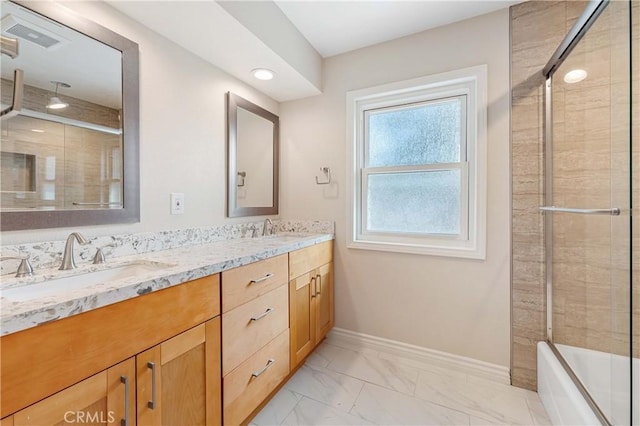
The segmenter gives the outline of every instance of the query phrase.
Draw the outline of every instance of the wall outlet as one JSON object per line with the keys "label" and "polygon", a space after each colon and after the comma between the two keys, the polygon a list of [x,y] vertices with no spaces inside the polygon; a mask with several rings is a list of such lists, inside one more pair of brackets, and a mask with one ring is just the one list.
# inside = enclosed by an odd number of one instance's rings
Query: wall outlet
{"label": "wall outlet", "polygon": [[184,199],[184,193],[170,193],[171,213],[173,215],[180,214],[184,214],[185,210]]}

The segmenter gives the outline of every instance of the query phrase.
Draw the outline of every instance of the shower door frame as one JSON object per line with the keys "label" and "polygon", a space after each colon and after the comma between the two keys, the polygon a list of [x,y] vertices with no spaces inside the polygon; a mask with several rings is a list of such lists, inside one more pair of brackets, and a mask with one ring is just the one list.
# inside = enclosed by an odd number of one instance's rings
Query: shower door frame
{"label": "shower door frame", "polygon": [[[546,302],[547,306],[546,325],[547,343],[550,348],[566,372],[592,409],[594,413],[603,425],[611,425],[611,423],[560,353],[553,343],[553,270],[551,266],[553,262],[553,215],[548,213],[558,208],[553,207],[553,108],[552,87],[553,75],[606,8],[611,0],[590,0],[585,9],[563,40],[543,69],[542,73],[545,78],[544,103],[544,179],[545,207],[540,208],[544,215]],[[583,214],[608,214],[615,215],[619,214],[619,210],[615,209],[608,210],[584,210]],[[576,213],[578,209],[569,209]],[[629,396],[633,398],[633,392]]]}

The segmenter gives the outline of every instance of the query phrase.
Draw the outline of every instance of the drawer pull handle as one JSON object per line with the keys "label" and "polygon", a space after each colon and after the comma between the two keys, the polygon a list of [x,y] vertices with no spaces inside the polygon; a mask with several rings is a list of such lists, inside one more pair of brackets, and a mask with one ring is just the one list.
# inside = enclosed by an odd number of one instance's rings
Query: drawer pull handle
{"label": "drawer pull handle", "polygon": [[266,365],[261,369],[252,373],[252,378],[256,378],[262,374],[270,367],[275,363],[275,359],[269,359]]}
{"label": "drawer pull handle", "polygon": [[317,288],[316,277],[312,277],[311,280],[310,284],[311,288],[311,298],[315,298],[317,294]]}
{"label": "drawer pull handle", "polygon": [[256,279],[252,279],[250,282],[250,284],[254,284],[262,282],[268,280],[268,279],[273,277],[275,275],[272,273],[267,273],[266,275],[260,278]]}
{"label": "drawer pull handle", "polygon": [[251,321],[257,321],[263,318],[274,311],[276,309],[271,308],[267,308],[267,310],[263,313],[257,316],[251,317]]}
{"label": "drawer pull handle", "polygon": [[121,384],[122,382],[125,386],[125,416],[121,421],[121,426],[129,426],[129,384],[127,376],[122,375],[120,378]]}
{"label": "drawer pull handle", "polygon": [[316,295],[320,295],[322,290],[322,286],[321,275],[317,274],[316,277],[317,286],[319,289],[316,294]]}
{"label": "drawer pull handle", "polygon": [[154,362],[149,361],[146,366],[151,369],[152,373],[152,398],[147,404],[149,409],[155,409],[156,407],[156,366]]}

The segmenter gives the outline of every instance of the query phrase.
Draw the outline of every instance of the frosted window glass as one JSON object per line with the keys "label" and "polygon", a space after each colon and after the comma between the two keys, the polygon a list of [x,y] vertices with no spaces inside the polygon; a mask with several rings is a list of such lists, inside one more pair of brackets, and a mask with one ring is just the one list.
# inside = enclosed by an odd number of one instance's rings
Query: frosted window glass
{"label": "frosted window glass", "polygon": [[444,102],[440,101],[402,109],[373,111],[369,113],[368,127],[369,131],[367,167],[401,166],[408,165],[461,162],[465,160],[460,158],[461,111],[462,103],[458,97]]}
{"label": "frosted window glass", "polygon": [[367,208],[367,231],[440,234],[460,234],[460,196],[461,186],[460,169],[421,172],[380,174],[371,174],[368,179]]}

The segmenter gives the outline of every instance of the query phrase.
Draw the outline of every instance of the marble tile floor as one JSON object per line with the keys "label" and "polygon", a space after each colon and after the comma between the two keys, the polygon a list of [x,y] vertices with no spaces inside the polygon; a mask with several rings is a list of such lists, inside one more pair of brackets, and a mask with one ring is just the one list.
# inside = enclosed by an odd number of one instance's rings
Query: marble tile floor
{"label": "marble tile floor", "polygon": [[298,371],[251,422],[251,426],[282,425],[530,425],[550,425],[549,419],[538,397],[537,393],[495,382],[485,378],[367,349],[344,348],[323,342]]}

